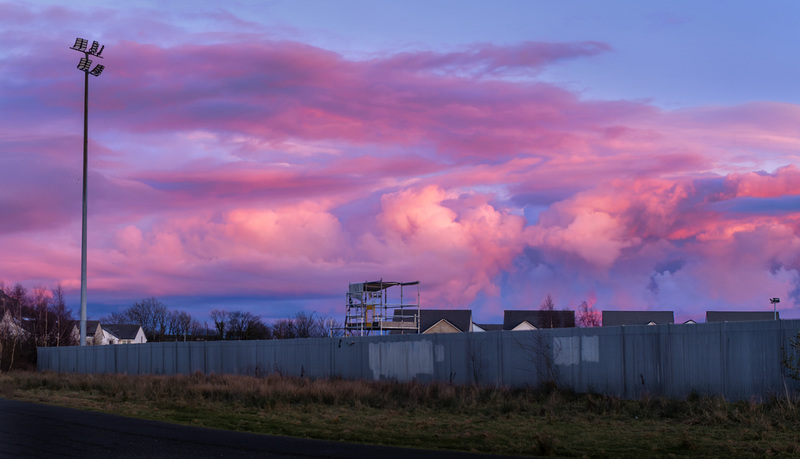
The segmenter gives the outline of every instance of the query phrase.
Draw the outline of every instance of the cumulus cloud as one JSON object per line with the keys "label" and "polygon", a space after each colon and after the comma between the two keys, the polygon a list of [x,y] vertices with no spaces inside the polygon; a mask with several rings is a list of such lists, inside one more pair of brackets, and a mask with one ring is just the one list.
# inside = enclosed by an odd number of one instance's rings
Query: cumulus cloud
{"label": "cumulus cloud", "polygon": [[[89,277],[92,294],[111,303],[152,295],[222,298],[248,294],[269,308],[280,302],[315,301],[335,313],[347,283],[378,279],[422,280],[425,307],[473,307],[480,320],[498,319],[503,308],[536,307],[548,292],[566,307],[590,298],[596,308],[655,308],[699,318],[705,309],[758,309],[767,297],[778,296],[790,316],[800,301],[800,216],[798,212],[797,124],[800,108],[790,104],[758,102],[734,107],[699,107],[669,111],[638,101],[584,100],[580,94],[536,78],[549,64],[614,52],[609,45],[597,42],[476,44],[445,50],[391,51],[361,59],[273,35],[239,18],[203,16],[212,26],[240,22],[242,31],[185,36],[181,27],[142,11],[137,19],[99,10],[107,26],[125,39],[105,41],[107,73],[92,81],[90,135]],[[0,279],[63,284],[73,295],[79,284],[82,79],[64,36],[64,16],[79,24],[90,17],[66,8],[38,8],[1,4],[0,37],[13,41],[13,52],[4,49],[0,67],[0,105],[15,115],[0,127],[0,170],[6,171],[0,197]],[[57,57],[46,59],[32,49],[28,38]],[[140,24],[152,24],[152,36],[141,35]]]}

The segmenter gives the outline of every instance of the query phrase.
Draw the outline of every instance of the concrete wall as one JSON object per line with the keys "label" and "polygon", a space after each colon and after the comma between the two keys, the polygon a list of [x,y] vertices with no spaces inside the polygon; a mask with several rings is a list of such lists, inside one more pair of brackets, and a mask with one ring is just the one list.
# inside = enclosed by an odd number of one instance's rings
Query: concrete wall
{"label": "concrete wall", "polygon": [[735,322],[689,325],[630,326],[529,331],[304,339],[265,341],[183,342],[106,346],[38,348],[38,369],[62,372],[152,374],[228,373],[255,374],[277,373],[315,378],[334,376],[372,380],[447,381],[462,384],[473,383],[516,386],[535,385],[556,377],[560,385],[582,392],[593,391],[634,399],[646,394],[683,398],[693,392],[711,395],[720,394],[731,400],[758,398],[800,389],[799,383],[783,378],[781,346],[800,332],[800,320],[757,322]]}

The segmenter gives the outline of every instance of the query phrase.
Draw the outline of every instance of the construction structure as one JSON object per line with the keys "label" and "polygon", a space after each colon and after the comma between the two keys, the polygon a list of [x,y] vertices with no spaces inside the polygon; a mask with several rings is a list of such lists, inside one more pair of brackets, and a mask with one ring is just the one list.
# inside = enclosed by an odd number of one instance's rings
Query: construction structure
{"label": "construction structure", "polygon": [[410,333],[419,333],[419,324],[420,294],[419,281],[409,282],[389,282],[381,280],[377,281],[358,283],[350,283],[346,298],[346,316],[344,324],[344,335],[355,336],[380,335],[391,332]]}

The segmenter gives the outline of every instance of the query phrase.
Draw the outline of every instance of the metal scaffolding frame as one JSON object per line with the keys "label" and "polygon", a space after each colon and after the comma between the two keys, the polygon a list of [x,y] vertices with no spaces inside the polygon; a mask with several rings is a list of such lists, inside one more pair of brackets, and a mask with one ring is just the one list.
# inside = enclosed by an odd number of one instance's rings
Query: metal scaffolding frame
{"label": "metal scaffolding frame", "polygon": [[[358,283],[350,283],[346,298],[346,316],[344,326],[344,333],[351,336],[380,335],[390,332],[409,333],[419,333],[420,281],[406,282],[390,282],[381,280],[377,281]],[[399,293],[399,298],[389,294],[390,290]]]}

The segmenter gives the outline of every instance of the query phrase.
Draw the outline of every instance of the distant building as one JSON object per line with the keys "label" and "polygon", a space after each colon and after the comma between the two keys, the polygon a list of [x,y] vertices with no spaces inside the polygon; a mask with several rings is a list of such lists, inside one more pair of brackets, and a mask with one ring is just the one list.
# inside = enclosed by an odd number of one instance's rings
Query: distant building
{"label": "distant building", "polygon": [[[775,320],[776,316],[774,312],[762,311],[707,311],[706,316],[706,323],[721,322],[754,321],[760,321]],[[780,319],[779,312],[777,314],[777,319]]]}
{"label": "distant building", "polygon": [[106,340],[109,344],[142,344],[148,342],[141,326],[130,324],[106,324],[101,326]]}
{"label": "distant building", "polygon": [[[401,319],[397,318],[401,311],[395,311],[395,321],[413,321],[416,317],[418,311],[419,313],[419,333],[423,334],[438,333],[454,333],[469,332],[473,331],[472,315],[472,311],[468,309],[421,309],[417,310],[407,310],[403,312],[405,318]],[[393,330],[391,334],[405,334],[412,333],[416,334],[416,331],[398,330]]]}
{"label": "distant building", "polygon": [[473,332],[477,332],[500,331],[504,329],[502,324],[483,324],[473,323]]}
{"label": "distant building", "polygon": [[451,333],[468,332],[472,331],[472,310],[467,310],[445,309],[440,310],[432,309],[420,309],[420,331],[422,334],[435,333]]}
{"label": "distant building", "polygon": [[[86,345],[93,345],[128,344],[138,344],[148,342],[141,326],[128,324],[102,324],[96,320],[86,320]],[[75,342],[78,342],[80,337],[80,321],[75,321],[73,327],[72,334]]]}
{"label": "distant building", "polygon": [[[0,319],[0,339],[7,339],[26,340],[30,336],[30,332],[24,328],[26,328],[23,322],[18,321],[11,313],[7,308],[4,312],[0,311],[1,318]],[[2,346],[0,343],[0,349]]]}
{"label": "distant building", "polygon": [[551,311],[537,310],[505,310],[502,329],[509,331],[532,330],[547,328],[570,328],[575,327],[575,316],[574,311],[564,310],[555,310]]}
{"label": "distant building", "polygon": [[649,325],[674,324],[674,311],[602,311],[602,326],[639,325]]}

